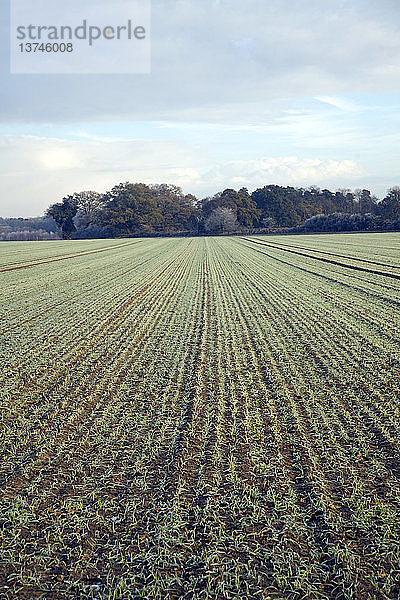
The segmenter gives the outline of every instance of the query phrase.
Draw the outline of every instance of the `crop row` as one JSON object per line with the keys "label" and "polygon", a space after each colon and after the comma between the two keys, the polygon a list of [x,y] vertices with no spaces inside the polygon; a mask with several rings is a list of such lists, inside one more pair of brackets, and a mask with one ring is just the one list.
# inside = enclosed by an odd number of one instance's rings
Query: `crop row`
{"label": "crop row", "polygon": [[[288,253],[268,238],[254,238],[269,247],[238,238],[148,240],[96,254],[82,253],[81,257],[1,274],[10,301],[5,318],[2,383],[2,447],[0,517],[1,593],[4,598],[97,599],[280,599],[395,600],[400,592],[399,509],[400,505],[399,378],[398,281],[368,272],[349,273],[347,268]],[[35,301],[25,312],[21,288]],[[296,237],[297,246],[307,247],[309,237]],[[332,243],[329,253],[347,254]]]}

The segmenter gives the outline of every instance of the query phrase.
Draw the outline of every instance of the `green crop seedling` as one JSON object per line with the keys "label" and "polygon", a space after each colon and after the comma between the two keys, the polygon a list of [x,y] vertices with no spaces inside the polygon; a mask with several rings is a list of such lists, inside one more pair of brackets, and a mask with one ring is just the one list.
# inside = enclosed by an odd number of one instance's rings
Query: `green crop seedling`
{"label": "green crop seedling", "polygon": [[259,599],[288,600],[396,600],[400,593],[399,323],[400,290],[399,233],[337,235],[101,240],[69,242],[3,242],[0,248],[0,278],[3,297],[0,387],[1,454],[0,473],[0,597],[6,599],[95,600]]}

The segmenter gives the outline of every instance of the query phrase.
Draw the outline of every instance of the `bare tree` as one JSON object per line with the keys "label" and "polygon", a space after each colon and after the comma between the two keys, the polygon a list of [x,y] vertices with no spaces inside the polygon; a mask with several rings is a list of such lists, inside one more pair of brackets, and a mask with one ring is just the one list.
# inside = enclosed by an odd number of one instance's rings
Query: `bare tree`
{"label": "bare tree", "polygon": [[208,218],[205,223],[205,227],[206,231],[218,233],[231,233],[237,230],[238,226],[238,223],[234,213],[231,209],[223,207],[219,207],[214,209]]}

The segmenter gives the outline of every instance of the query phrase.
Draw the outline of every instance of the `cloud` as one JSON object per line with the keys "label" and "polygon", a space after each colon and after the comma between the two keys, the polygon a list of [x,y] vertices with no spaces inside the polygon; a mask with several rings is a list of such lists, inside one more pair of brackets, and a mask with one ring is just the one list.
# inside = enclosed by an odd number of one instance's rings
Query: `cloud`
{"label": "cloud", "polygon": [[[329,96],[356,92],[399,89],[400,39],[398,32],[400,13],[393,2],[383,0],[379,7],[373,0],[355,0],[351,3],[334,0],[291,0],[289,11],[287,0],[246,0],[225,0],[217,3],[211,0],[152,0],[152,71],[151,75],[123,76],[8,76],[8,64],[3,60],[1,113],[4,120],[26,120],[59,121],[144,119],[159,120],[194,118],[224,120],[233,119],[232,105],[236,105],[238,114],[243,103],[253,103],[253,119],[258,121],[270,99],[300,96]],[[4,21],[9,21],[3,11]]]}
{"label": "cloud", "polygon": [[242,160],[230,161],[208,172],[205,178],[213,183],[218,189],[224,187],[248,187],[252,189],[256,187],[273,183],[283,185],[293,185],[306,187],[310,185],[338,182],[345,180],[347,182],[362,175],[362,169],[355,161],[349,160],[336,161],[332,160],[322,160],[318,158],[302,158],[294,156],[287,157],[265,157],[255,160]]}
{"label": "cloud", "polygon": [[[102,191],[123,180],[178,183],[187,191],[206,196],[224,187],[246,185],[251,188],[269,183],[335,186],[370,186],[375,193],[398,183],[399,141],[398,91],[400,83],[400,13],[397,0],[324,0],[246,0],[152,0],[152,74],[133,76],[10,76],[7,52],[0,56],[1,83],[0,114],[3,132],[13,134],[0,138],[1,214],[37,214],[64,195],[82,189],[93,188]],[[0,4],[0,35],[7,41],[8,22],[7,3]],[[380,106],[387,90],[393,92],[389,102]]]}
{"label": "cloud", "polygon": [[202,151],[172,140],[130,140],[102,142],[82,140],[76,141],[30,136],[1,136],[0,141],[0,161],[3,166],[3,173],[0,177],[2,189],[2,216],[28,215],[32,216],[42,213],[50,204],[60,200],[63,196],[85,189],[95,189],[101,193],[123,181],[151,183],[173,183],[183,188],[185,192],[206,196],[226,187],[248,187],[254,189],[258,186],[271,183],[303,185],[349,181],[363,172],[356,162],[349,160],[335,161],[316,158],[284,157],[267,157],[251,160],[230,160],[210,169],[210,158]]}
{"label": "cloud", "polygon": [[351,112],[358,111],[362,109],[359,105],[344,98],[329,96],[324,96],[320,95],[315,97],[315,99],[321,102],[337,108],[342,111],[347,112]]}
{"label": "cloud", "polygon": [[61,200],[63,196],[85,189],[92,189],[103,192],[121,182],[129,180],[134,182],[155,183],[165,182],[172,183],[192,191],[192,187],[199,181],[200,175],[195,165],[202,159],[200,153],[184,144],[168,140],[131,140],[99,142],[95,141],[75,141],[53,138],[43,138],[32,136],[8,136],[0,136],[0,162],[2,169],[0,176],[0,184],[2,189],[1,208],[1,216],[13,216],[20,215],[35,216],[42,213],[51,204]]}

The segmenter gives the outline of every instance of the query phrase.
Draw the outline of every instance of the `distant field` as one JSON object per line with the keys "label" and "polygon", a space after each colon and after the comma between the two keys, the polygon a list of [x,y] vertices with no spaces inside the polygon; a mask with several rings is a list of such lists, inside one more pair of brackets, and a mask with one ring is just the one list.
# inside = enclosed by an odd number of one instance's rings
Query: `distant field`
{"label": "distant field", "polygon": [[400,233],[301,236],[27,242],[0,243],[0,287],[2,291],[0,397],[1,444],[0,551],[0,599],[100,600],[255,599],[397,600],[400,596]]}

